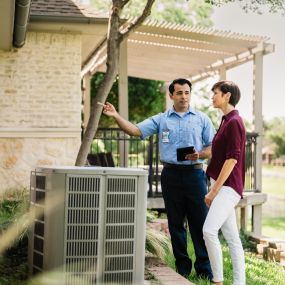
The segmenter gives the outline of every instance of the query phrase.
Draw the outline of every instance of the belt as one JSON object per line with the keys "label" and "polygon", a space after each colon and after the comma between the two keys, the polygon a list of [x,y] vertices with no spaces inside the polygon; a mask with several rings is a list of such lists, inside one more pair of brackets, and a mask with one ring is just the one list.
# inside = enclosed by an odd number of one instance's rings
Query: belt
{"label": "belt", "polygon": [[168,163],[164,162],[162,162],[163,166],[166,168],[182,170],[190,170],[199,169],[203,169],[203,164],[200,163],[200,164],[185,165],[173,164]]}

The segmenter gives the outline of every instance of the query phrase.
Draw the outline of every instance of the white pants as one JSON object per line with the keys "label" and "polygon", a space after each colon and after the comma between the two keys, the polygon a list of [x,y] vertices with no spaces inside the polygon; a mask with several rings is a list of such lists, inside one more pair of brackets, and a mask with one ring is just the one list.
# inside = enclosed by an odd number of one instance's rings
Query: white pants
{"label": "white pants", "polygon": [[[203,227],[203,233],[213,273],[213,282],[223,282],[223,259],[221,245],[218,236],[219,229],[221,229],[224,237],[228,244],[231,256],[233,268],[233,274],[234,278],[233,283],[235,285],[246,285],[245,276],[245,263],[244,252],[242,246],[236,221],[235,208],[240,199],[239,195],[233,188],[226,186],[222,186],[222,187],[212,202]],[[211,179],[211,184],[215,183],[215,181]]]}

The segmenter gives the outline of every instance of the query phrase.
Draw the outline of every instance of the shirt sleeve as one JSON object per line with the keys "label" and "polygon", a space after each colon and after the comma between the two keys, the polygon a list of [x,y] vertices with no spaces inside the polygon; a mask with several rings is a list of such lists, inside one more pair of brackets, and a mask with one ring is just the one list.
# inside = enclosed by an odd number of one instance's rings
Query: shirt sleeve
{"label": "shirt sleeve", "polygon": [[212,141],[216,131],[215,130],[211,121],[208,116],[205,116],[204,119],[204,126],[202,136],[204,146],[207,147],[211,145],[212,143]]}
{"label": "shirt sleeve", "polygon": [[243,131],[239,121],[237,120],[231,120],[227,126],[226,135],[227,144],[226,145],[226,159],[233,159],[238,160],[241,153],[242,142],[244,138]]}
{"label": "shirt sleeve", "polygon": [[159,132],[159,128],[160,122],[161,114],[158,114],[145,120],[141,122],[136,125],[140,130],[142,135],[141,134],[141,139],[145,139],[146,137],[150,136]]}

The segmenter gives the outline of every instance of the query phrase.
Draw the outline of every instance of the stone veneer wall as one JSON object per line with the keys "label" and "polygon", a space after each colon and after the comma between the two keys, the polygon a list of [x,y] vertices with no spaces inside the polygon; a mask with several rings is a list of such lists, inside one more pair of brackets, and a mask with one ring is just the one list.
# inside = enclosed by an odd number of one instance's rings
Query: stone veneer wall
{"label": "stone veneer wall", "polygon": [[19,189],[25,187],[29,187],[30,171],[39,165],[73,165],[80,145],[81,107],[80,72],[81,66],[81,35],[28,32],[25,47],[8,52],[0,51],[0,191],[11,189]]}

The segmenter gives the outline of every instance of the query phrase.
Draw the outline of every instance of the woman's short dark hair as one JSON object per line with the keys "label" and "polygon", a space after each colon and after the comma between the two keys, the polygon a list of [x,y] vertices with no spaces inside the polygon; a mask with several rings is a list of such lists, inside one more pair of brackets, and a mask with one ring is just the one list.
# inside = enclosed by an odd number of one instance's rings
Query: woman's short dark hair
{"label": "woman's short dark hair", "polygon": [[183,78],[179,78],[174,80],[173,81],[169,86],[169,91],[172,95],[173,93],[175,89],[174,90],[174,85],[177,84],[181,85],[188,84],[190,88],[190,93],[192,88],[192,83],[188,80]]}
{"label": "woman's short dark hair", "polygon": [[214,84],[211,90],[214,91],[215,89],[219,89],[223,94],[225,94],[229,92],[231,94],[229,102],[229,104],[233,105],[235,107],[238,102],[239,102],[241,94],[240,91],[239,87],[233,82],[224,80],[225,81],[220,81]]}

